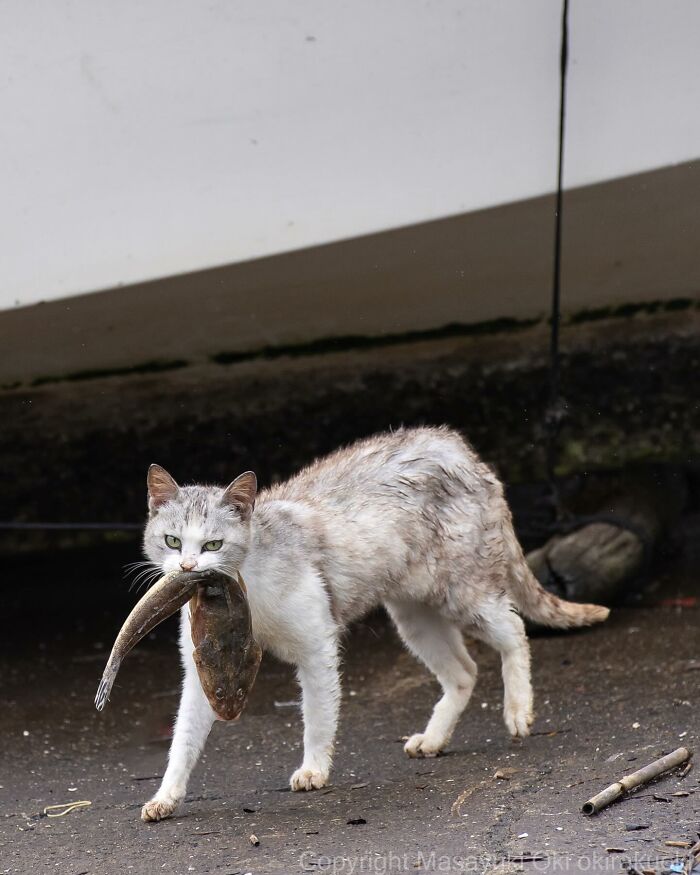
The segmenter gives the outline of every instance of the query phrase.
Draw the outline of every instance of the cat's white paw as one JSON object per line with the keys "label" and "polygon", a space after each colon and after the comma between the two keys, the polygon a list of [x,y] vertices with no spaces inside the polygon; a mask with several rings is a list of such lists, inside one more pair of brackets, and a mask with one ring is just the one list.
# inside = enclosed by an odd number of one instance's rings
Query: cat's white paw
{"label": "cat's white paw", "polygon": [[439,755],[444,746],[443,744],[434,739],[430,739],[426,734],[418,733],[411,736],[404,745],[404,750],[407,755],[412,758],[425,757],[435,757]]}
{"label": "cat's white paw", "polygon": [[293,791],[308,791],[325,787],[328,781],[329,772],[303,766],[303,765],[292,774],[290,781],[290,786]]}
{"label": "cat's white paw", "polygon": [[531,706],[526,703],[521,705],[513,705],[504,707],[504,719],[507,729],[513,738],[524,738],[529,736],[534,717]]}
{"label": "cat's white paw", "polygon": [[160,799],[156,797],[143,805],[141,812],[141,819],[145,822],[155,822],[171,817],[178,806],[179,800],[168,798]]}

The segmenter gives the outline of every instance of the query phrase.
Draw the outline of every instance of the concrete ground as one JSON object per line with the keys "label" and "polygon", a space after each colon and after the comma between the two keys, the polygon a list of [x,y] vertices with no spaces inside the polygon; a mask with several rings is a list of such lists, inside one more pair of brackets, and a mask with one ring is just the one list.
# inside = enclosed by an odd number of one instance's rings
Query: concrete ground
{"label": "concrete ground", "polygon": [[[439,692],[430,676],[404,651],[382,615],[372,616],[348,637],[341,728],[331,788],[308,794],[291,794],[287,779],[300,761],[301,723],[290,669],[266,658],[246,712],[238,725],[216,725],[180,813],[169,821],[145,826],[139,819],[139,807],[154,791],[165,764],[170,723],[177,704],[179,675],[172,620],[128,657],[106,712],[96,714],[92,701],[111,641],[134,598],[120,579],[119,565],[138,556],[137,543],[120,544],[102,553],[26,557],[5,561],[7,594],[0,666],[0,873],[60,873],[64,875],[112,875],[118,873],[226,873],[502,871],[617,871],[630,865],[661,874],[684,854],[665,841],[695,841],[700,817],[700,771],[670,775],[590,819],[580,813],[581,802],[616,779],[680,745],[697,745],[700,613],[693,599],[699,592],[700,519],[687,520],[684,554],[653,578],[643,599],[615,610],[608,624],[582,633],[539,636],[532,641],[537,717],[532,738],[519,745],[508,740],[501,718],[502,692],[497,659],[481,644],[472,645],[481,672],[476,692],[446,755],[432,760],[408,760],[399,738],[422,727]],[[55,819],[43,816],[45,806],[87,799],[92,805]]]}

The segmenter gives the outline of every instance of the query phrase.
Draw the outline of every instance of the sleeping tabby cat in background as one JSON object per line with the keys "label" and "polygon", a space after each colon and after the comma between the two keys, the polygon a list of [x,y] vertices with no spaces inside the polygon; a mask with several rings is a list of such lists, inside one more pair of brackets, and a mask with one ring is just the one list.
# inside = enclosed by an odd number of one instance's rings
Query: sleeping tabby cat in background
{"label": "sleeping tabby cat in background", "polygon": [[[542,589],[525,563],[499,479],[457,432],[444,427],[403,429],[362,440],[308,466],[290,480],[258,493],[255,474],[243,473],[226,488],[201,485],[179,486],[163,468],[153,464],[148,473],[149,516],[144,535],[145,552],[156,574],[176,569],[215,568],[234,576],[238,570],[247,583],[254,635],[261,646],[296,667],[302,694],[305,757],[290,779],[293,791],[323,788],[329,777],[340,702],[339,639],[345,626],[379,604],[385,607],[408,648],[435,674],[443,690],[425,730],[410,736],[404,748],[409,757],[434,756],[446,747],[475,686],[477,668],[463,642],[464,631],[494,647],[502,658],[505,726],[514,737],[528,736],[533,717],[529,646],[520,614],[552,627],[584,626],[606,619],[606,607],[564,602]],[[142,809],[142,820],[153,821],[170,816],[184,797],[188,780],[215,718],[199,682],[192,656],[193,648],[186,606],[182,611],[180,648],[184,667],[183,691],[167,768],[159,791]]]}

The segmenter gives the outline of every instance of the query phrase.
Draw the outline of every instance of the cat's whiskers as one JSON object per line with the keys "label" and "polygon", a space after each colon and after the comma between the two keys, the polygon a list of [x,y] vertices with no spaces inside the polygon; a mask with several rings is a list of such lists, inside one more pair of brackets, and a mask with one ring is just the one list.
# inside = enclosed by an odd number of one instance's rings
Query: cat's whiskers
{"label": "cat's whiskers", "polygon": [[141,561],[129,563],[124,566],[125,570],[125,578],[133,574],[134,578],[129,587],[129,591],[142,582],[142,580],[155,573],[160,573],[160,569],[158,565],[152,561]]}
{"label": "cat's whiskers", "polygon": [[134,579],[131,583],[129,587],[129,593],[136,588],[139,588],[144,579],[148,577],[152,572],[150,571],[146,571],[141,574]]}
{"label": "cat's whiskers", "polygon": [[140,592],[145,582],[149,578],[145,577],[141,579],[133,581],[129,588],[129,593],[135,590],[137,594]]}
{"label": "cat's whiskers", "polygon": [[223,573],[229,575],[227,576],[235,577],[238,571],[238,569],[232,563],[220,562],[215,566],[215,570]]}
{"label": "cat's whiskers", "polygon": [[136,590],[136,594],[140,594],[141,591],[150,587],[161,575],[160,569],[156,569],[142,579],[138,586]]}
{"label": "cat's whiskers", "polygon": [[156,567],[156,563],[150,560],[141,560],[129,563],[128,563],[123,566],[124,570],[124,576],[127,576],[133,573],[139,569]]}
{"label": "cat's whiskers", "polygon": [[144,577],[151,574],[155,569],[151,566],[137,571],[131,584],[131,588],[135,585]]}
{"label": "cat's whiskers", "polygon": [[139,567],[148,566],[152,566],[156,564],[150,560],[140,560],[134,562],[126,563],[123,567],[126,573],[128,573],[135,568]]}

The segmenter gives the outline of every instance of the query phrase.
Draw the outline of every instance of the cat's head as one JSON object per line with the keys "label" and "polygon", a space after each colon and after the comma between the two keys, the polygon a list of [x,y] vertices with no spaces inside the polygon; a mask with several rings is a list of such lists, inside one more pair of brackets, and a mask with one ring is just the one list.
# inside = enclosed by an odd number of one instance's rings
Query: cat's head
{"label": "cat's head", "polygon": [[179,486],[166,470],[155,464],[150,466],[147,479],[149,516],[144,533],[144,551],[149,560],[166,572],[174,570],[215,569],[234,575],[247,554],[250,538],[250,521],[255,502],[257,482],[254,472],[245,472],[225,488],[201,485]]}

